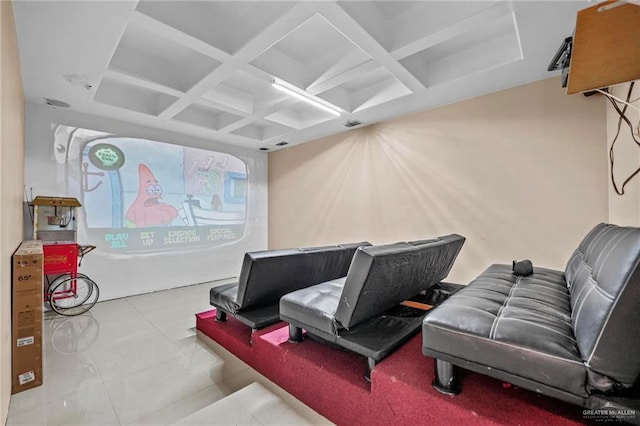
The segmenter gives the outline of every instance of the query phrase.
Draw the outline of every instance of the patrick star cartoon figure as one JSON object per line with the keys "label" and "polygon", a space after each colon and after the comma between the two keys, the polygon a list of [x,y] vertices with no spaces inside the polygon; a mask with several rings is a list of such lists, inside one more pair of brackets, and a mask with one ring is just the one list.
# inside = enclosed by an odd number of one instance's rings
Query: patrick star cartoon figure
{"label": "patrick star cartoon figure", "polygon": [[137,197],[128,210],[126,214],[126,219],[130,226],[140,227],[161,226],[168,226],[178,214],[176,209],[171,205],[159,202],[162,197],[162,188],[153,174],[147,166],[143,164],[139,164],[138,170],[139,174],[139,184]]}

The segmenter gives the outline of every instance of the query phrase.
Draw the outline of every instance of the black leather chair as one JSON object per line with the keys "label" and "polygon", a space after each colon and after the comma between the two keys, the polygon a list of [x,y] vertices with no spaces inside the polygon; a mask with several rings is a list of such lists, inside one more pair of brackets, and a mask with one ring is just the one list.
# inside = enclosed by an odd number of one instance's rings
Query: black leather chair
{"label": "black leather chair", "polygon": [[278,304],[280,297],[287,293],[345,275],[355,251],[358,247],[371,245],[367,241],[333,246],[258,251],[245,253],[238,282],[214,287],[210,291],[210,304],[216,308],[216,321],[226,321],[227,314],[231,315],[254,330],[279,322]]}
{"label": "black leather chair", "polygon": [[599,223],[584,239],[569,260],[564,271],[534,267],[531,276],[513,275],[511,265],[493,265],[467,286],[449,298],[425,317],[423,324],[423,354],[436,359],[434,388],[444,393],[455,394],[461,391],[457,368],[461,367],[488,375],[537,392],[590,408],[613,407],[637,410],[636,422],[640,421],[640,407],[636,385],[640,372],[640,229]]}
{"label": "black leather chair", "polygon": [[290,324],[290,342],[301,342],[303,328],[310,334],[330,343],[368,357],[367,379],[374,365],[419,331],[425,311],[406,307],[397,307],[400,303],[437,284],[447,276],[464,242],[464,237],[454,234],[434,239],[377,246],[361,247],[356,251],[346,276],[290,293],[280,299],[280,318]]}

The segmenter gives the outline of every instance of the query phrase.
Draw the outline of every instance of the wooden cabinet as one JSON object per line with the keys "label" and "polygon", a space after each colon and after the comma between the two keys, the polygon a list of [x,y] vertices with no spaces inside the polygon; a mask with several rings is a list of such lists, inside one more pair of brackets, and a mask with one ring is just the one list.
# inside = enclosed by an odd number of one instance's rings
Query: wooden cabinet
{"label": "wooden cabinet", "polygon": [[568,94],[583,92],[605,87],[629,81],[640,79],[640,5],[624,2],[610,1],[598,4],[578,12],[573,43],[567,91]]}

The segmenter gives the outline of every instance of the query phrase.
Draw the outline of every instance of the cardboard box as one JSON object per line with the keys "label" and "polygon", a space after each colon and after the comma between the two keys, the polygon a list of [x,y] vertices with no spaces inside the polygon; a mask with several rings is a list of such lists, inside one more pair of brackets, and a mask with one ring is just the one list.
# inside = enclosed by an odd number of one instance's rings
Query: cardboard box
{"label": "cardboard box", "polygon": [[42,335],[43,313],[42,309],[43,297],[43,266],[44,262],[42,242],[38,241],[24,241],[18,248],[13,256],[12,269],[12,394],[16,393],[42,385]]}

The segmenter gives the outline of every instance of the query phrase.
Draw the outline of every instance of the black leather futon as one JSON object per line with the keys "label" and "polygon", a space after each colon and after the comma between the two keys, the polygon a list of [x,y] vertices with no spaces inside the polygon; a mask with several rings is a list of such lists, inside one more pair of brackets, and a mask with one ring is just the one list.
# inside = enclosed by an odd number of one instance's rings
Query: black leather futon
{"label": "black leather futon", "polygon": [[590,408],[613,407],[638,410],[634,422],[640,421],[640,407],[637,388],[640,369],[640,228],[624,227],[608,224],[599,224],[589,232],[569,259],[564,271],[534,267],[531,275],[517,275],[512,272],[512,265],[493,265],[468,285],[430,312],[423,321],[423,354],[435,358],[436,377],[434,387],[444,393],[455,394],[460,391],[458,367],[480,372],[531,390]]}
{"label": "black leather futon", "polygon": [[368,357],[367,378],[374,365],[419,331],[424,311],[397,306],[402,302],[437,284],[447,276],[464,242],[464,238],[455,234],[433,239],[376,246],[361,247],[356,251],[346,276],[290,293],[280,299],[280,317],[290,324],[290,341],[297,342],[302,340],[302,328],[312,335],[330,343]]}
{"label": "black leather futon", "polygon": [[280,297],[290,292],[346,275],[355,251],[358,247],[371,245],[367,241],[333,246],[258,251],[245,253],[238,282],[214,287],[210,291],[210,304],[216,308],[216,321],[225,321],[228,313],[254,330],[262,328],[280,321],[278,307]]}

